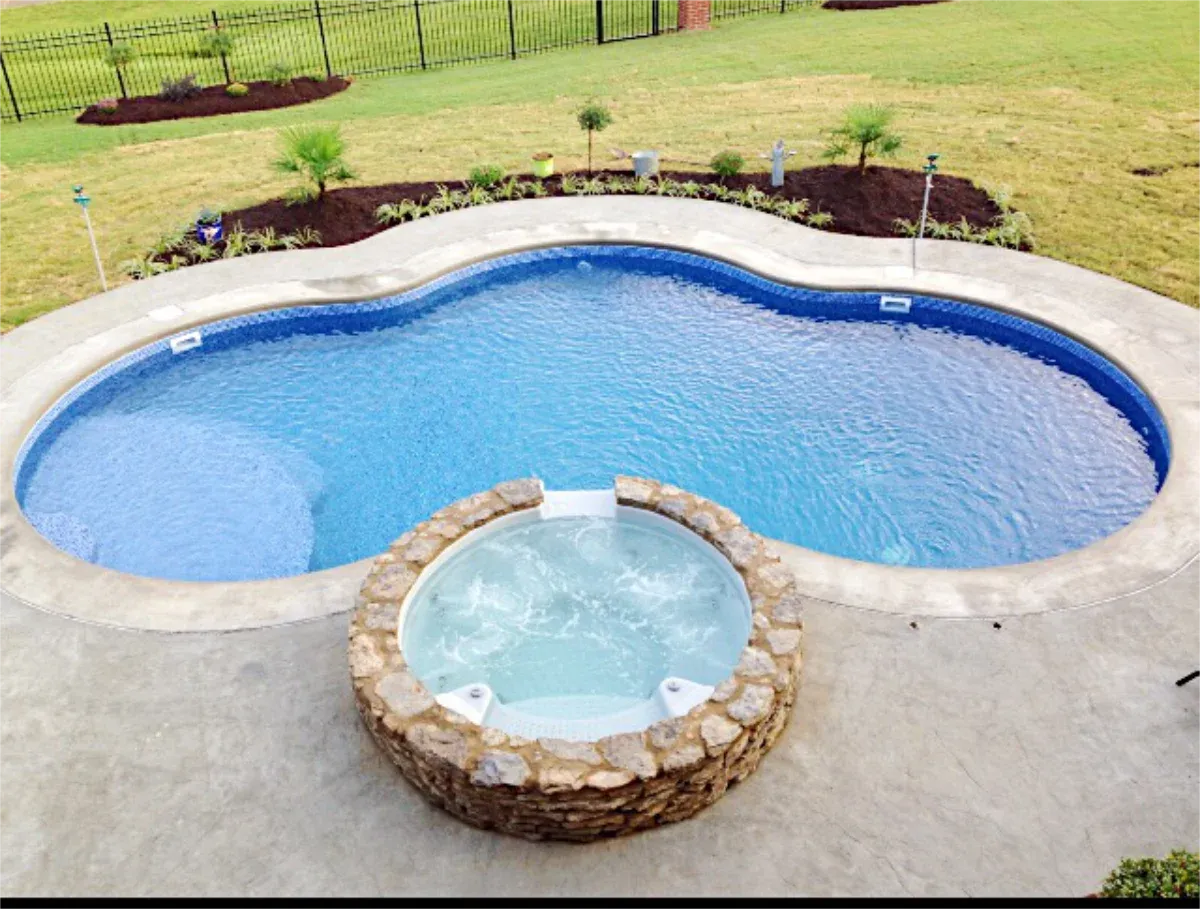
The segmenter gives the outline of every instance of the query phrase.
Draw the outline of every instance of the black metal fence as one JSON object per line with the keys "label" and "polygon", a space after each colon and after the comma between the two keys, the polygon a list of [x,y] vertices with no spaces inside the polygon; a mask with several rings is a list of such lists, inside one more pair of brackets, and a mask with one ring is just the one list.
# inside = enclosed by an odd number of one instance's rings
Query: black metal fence
{"label": "black metal fence", "polygon": [[[103,98],[157,94],[163,80],[194,73],[202,85],[265,79],[275,64],[283,64],[295,74],[321,78],[332,75],[369,76],[521,56],[581,44],[602,44],[677,31],[679,0],[313,0],[260,6],[233,13],[210,13],[28,36],[0,41],[0,121],[19,120],[40,115],[77,111]],[[712,0],[711,17],[717,19],[789,10],[811,5],[813,0]],[[229,53],[205,56],[204,38],[219,29],[234,40]],[[130,44],[136,53],[132,61],[118,68],[105,62],[109,47]]]}

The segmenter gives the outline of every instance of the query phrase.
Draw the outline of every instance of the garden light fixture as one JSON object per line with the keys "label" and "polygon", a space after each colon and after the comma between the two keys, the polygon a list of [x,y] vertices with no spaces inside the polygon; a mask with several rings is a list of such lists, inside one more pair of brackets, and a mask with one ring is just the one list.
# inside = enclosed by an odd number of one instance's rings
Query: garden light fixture
{"label": "garden light fixture", "polygon": [[82,184],[77,184],[72,187],[74,194],[73,201],[81,207],[86,225],[91,246],[103,291],[107,291],[106,279],[90,219],[88,208],[90,201],[90,197],[84,194]]}

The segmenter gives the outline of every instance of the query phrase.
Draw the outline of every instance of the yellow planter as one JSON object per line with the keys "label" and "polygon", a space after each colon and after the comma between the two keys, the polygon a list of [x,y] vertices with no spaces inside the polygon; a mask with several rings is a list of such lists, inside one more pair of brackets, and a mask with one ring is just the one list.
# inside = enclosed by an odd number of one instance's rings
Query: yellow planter
{"label": "yellow planter", "polygon": [[532,159],[532,171],[534,176],[540,178],[546,178],[552,176],[554,169],[554,162],[553,157],[543,159]]}

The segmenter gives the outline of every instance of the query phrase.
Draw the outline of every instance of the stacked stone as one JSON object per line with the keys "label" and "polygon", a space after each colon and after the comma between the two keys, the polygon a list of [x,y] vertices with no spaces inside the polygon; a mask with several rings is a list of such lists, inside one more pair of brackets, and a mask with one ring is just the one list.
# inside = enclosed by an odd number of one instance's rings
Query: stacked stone
{"label": "stacked stone", "polygon": [[413,784],[434,803],[470,824],[532,839],[583,841],[620,835],[690,817],[751,772],[785,727],[794,701],[801,664],[801,619],[805,604],[791,574],[731,510],[684,491],[649,479],[621,476],[615,482],[617,502],[669,517],[708,540],[730,560],[745,582],[753,608],[751,636],[731,677],[718,685],[709,699],[685,715],[661,721],[640,732],[613,735],[594,742],[525,739],[481,726],[442,706],[408,669],[399,647],[399,615],[402,602],[423,569],[457,538],[497,517],[541,504],[544,492],[539,480],[513,480],[450,505],[398,539],[375,563],[363,586],[350,628],[349,658],[358,709],[373,737]]}

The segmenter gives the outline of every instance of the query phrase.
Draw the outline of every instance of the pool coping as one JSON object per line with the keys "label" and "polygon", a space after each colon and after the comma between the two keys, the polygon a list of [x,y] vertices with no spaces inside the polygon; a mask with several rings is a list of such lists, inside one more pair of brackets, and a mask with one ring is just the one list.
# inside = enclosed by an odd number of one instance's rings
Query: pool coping
{"label": "pool coping", "polygon": [[566,197],[494,204],[401,225],[350,246],[263,254],[187,268],[91,297],[20,327],[0,340],[4,366],[0,379],[0,588],[29,605],[94,623],[158,631],[226,631],[303,621],[348,610],[372,559],[291,578],[231,583],[165,581],[129,575],[75,559],[51,545],[26,522],[15,500],[12,468],[22,442],[39,417],[76,383],[114,359],[147,343],[217,319],[281,306],[356,301],[403,292],[468,264],[524,250],[563,245],[618,243],[665,247],[714,258],[772,280],[824,289],[910,292],[977,303],[1042,323],[1099,351],[1136,379],[1159,409],[1171,437],[1172,465],[1160,493],[1145,513],[1117,533],[1080,550],[1037,562],[983,569],[920,569],[864,563],[774,542],[779,555],[797,575],[803,594],[833,603],[899,614],[966,618],[1026,614],[1098,604],[1155,585],[1181,570],[1200,553],[1200,314],[1166,297],[1066,263],[1014,251],[949,241],[922,240],[914,272],[911,241],[823,233],[758,212],[715,202],[650,197]]}

